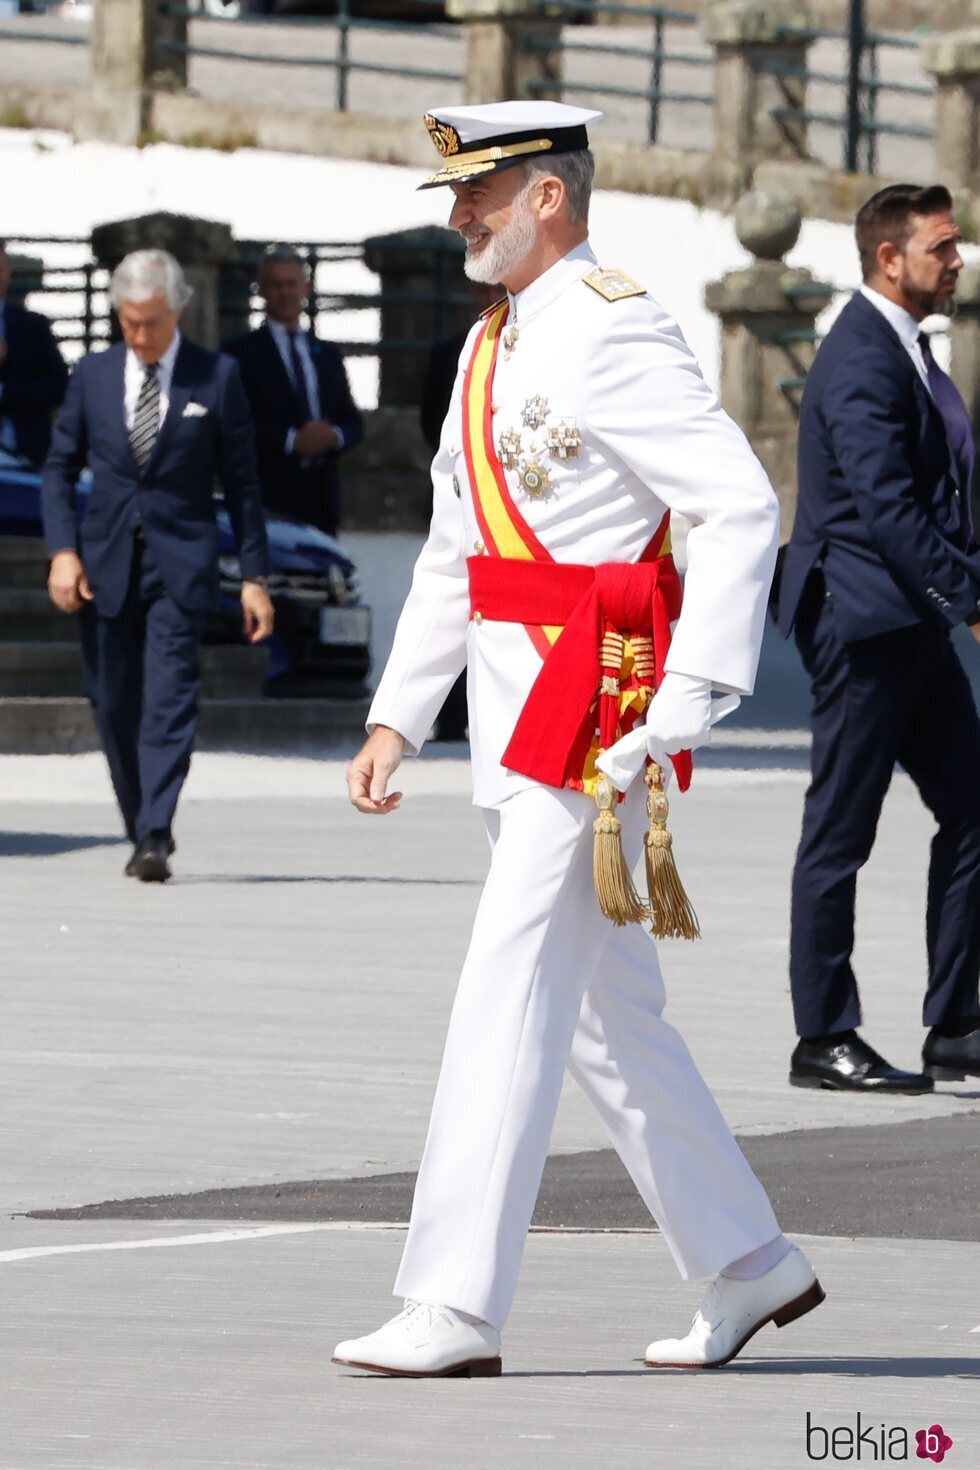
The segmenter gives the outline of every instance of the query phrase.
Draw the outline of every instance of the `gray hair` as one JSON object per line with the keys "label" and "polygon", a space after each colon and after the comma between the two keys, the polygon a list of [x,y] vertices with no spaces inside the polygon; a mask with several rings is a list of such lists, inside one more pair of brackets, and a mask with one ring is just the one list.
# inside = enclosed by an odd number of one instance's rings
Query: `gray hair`
{"label": "gray hair", "polygon": [[585,149],[562,154],[549,159],[546,155],[534,157],[525,164],[527,182],[531,183],[542,177],[555,176],[561,179],[565,187],[569,222],[574,225],[587,223],[595,166],[592,151]]}
{"label": "gray hair", "polygon": [[264,266],[271,264],[294,264],[300,267],[306,280],[311,280],[311,272],[308,260],[303,257],[292,245],[278,243],[268,245],[263,252],[258,265],[257,275],[260,280]]}
{"label": "gray hair", "polygon": [[182,310],[194,293],[188,284],[181,266],[170,253],[157,249],[142,249],[127,254],[112,273],[109,291],[111,304],[117,311],[124,301],[142,303],[162,292],[169,308],[174,311]]}

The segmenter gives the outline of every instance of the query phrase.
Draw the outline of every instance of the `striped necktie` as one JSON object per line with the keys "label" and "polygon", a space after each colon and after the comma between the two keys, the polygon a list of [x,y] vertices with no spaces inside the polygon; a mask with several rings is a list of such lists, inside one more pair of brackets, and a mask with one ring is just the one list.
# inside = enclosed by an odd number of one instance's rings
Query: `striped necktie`
{"label": "striped necktie", "polygon": [[144,364],[144,374],[129,435],[129,441],[132,454],[140,470],[144,468],[151,454],[159,430],[160,388],[157,375],[159,363]]}

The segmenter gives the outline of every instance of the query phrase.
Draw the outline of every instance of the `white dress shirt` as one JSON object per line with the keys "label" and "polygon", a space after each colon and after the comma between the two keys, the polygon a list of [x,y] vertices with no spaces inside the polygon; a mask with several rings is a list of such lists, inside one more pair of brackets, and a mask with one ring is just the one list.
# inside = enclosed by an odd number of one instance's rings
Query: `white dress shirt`
{"label": "white dress shirt", "polygon": [[[145,365],[131,349],[127,349],[124,376],[124,412],[127,431],[131,431],[135,416],[136,408],[145,375]],[[160,392],[160,409],[158,430],[164,423],[169,406],[169,398],[175,361],[179,350],[181,339],[180,331],[176,331],[168,347],[157,363],[157,381]]]}
{"label": "white dress shirt", "polygon": [[918,339],[922,329],[921,324],[906,310],[870,287],[864,284],[860,288],[860,292],[884,317],[895,331],[910,357],[926,389],[931,394],[926,366]]}

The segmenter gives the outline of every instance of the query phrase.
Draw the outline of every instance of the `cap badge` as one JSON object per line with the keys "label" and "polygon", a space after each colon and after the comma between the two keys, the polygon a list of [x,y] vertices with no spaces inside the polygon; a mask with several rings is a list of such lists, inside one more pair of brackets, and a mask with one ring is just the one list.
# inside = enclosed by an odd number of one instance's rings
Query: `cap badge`
{"label": "cap badge", "polygon": [[526,427],[532,430],[540,428],[544,423],[550,411],[548,401],[541,395],[536,395],[525,403],[522,413],[522,420]]}
{"label": "cap badge", "polygon": [[424,118],[425,125],[429,131],[435,147],[442,157],[449,157],[459,152],[460,148],[460,141],[459,134],[451,125],[439,122],[433,115],[427,114]]}

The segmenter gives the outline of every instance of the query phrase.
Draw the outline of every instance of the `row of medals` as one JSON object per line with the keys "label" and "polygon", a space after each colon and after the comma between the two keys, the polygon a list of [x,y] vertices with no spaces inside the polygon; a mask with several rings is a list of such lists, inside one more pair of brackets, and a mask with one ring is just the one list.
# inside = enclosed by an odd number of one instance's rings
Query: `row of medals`
{"label": "row of medals", "polygon": [[[543,451],[558,462],[566,462],[577,457],[582,443],[581,431],[574,425],[563,421],[547,427],[545,423],[551,412],[548,401],[541,395],[534,395],[524,405],[521,416],[523,425],[533,433],[546,426],[546,441],[543,449],[530,442],[525,452],[520,428],[505,429],[499,437],[497,447],[500,462],[505,469],[517,470],[520,486],[531,499],[545,499],[553,493],[550,468],[541,462]],[[518,327],[506,328],[502,338],[505,349],[505,360],[509,360],[518,342]],[[458,497],[460,492],[458,480],[453,476],[453,487]]]}
{"label": "row of medals", "polygon": [[[500,462],[505,469],[517,470],[520,486],[531,499],[546,499],[553,491],[550,469],[541,462],[542,450],[532,441],[525,452],[520,429],[513,428],[502,431],[497,445]],[[550,457],[560,462],[566,462],[577,457],[582,443],[581,433],[575,425],[563,421],[547,427],[545,449]],[[542,395],[535,395],[525,403],[521,415],[523,426],[534,432],[545,426],[550,410],[548,402]],[[505,329],[502,337],[506,362],[514,352],[519,338],[519,328],[513,325]]]}

